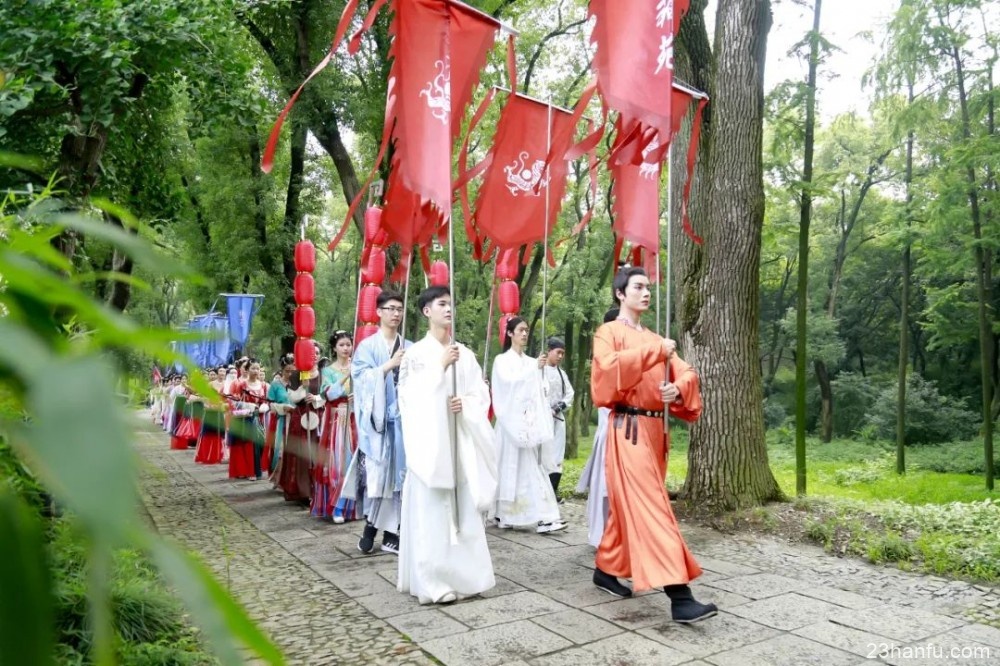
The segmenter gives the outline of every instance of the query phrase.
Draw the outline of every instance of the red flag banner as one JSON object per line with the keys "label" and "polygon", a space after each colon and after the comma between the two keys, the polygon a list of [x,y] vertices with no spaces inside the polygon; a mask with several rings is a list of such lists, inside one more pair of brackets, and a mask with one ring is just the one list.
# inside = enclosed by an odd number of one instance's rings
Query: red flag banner
{"label": "red flag banner", "polygon": [[395,11],[391,27],[393,60],[389,82],[390,105],[384,132],[391,132],[394,149],[387,193],[384,224],[391,239],[405,247],[426,243],[450,218],[452,186],[451,179],[452,145],[461,132],[461,122],[489,51],[495,40],[500,23],[461,3],[450,0],[396,0],[393,4]]}
{"label": "red flag banner", "polygon": [[500,117],[490,154],[490,165],[479,192],[473,219],[481,237],[489,239],[495,248],[506,249],[541,241],[545,238],[546,200],[548,204],[549,233],[555,227],[565,190],[568,170],[566,159],[553,159],[546,170],[546,155],[563,156],[570,147],[573,139],[573,114],[521,95],[509,95]]}
{"label": "red flag banner", "polygon": [[594,64],[601,96],[610,107],[620,113],[620,135],[613,161],[626,161],[637,165],[642,162],[642,151],[655,140],[665,147],[671,134],[671,100],[674,40],[681,18],[688,8],[690,0],[635,0],[629,3],[618,0],[590,0],[590,15],[597,18],[592,38],[596,45]]}
{"label": "red flag banner", "polygon": [[661,162],[651,154],[660,154],[658,141],[654,140],[643,152],[645,160],[639,165],[627,164],[611,164],[613,183],[612,189],[614,217],[613,230],[619,238],[629,241],[633,246],[641,246],[653,255],[659,250],[660,188]]}

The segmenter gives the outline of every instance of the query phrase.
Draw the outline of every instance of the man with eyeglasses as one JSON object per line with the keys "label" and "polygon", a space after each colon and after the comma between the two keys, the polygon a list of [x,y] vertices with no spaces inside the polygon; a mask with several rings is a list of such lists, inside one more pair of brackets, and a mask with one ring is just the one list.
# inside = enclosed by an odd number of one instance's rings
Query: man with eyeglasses
{"label": "man with eyeglasses", "polygon": [[357,548],[364,554],[374,551],[377,530],[383,530],[382,551],[398,554],[401,493],[406,467],[396,389],[400,367],[405,351],[411,344],[400,335],[399,328],[403,318],[403,297],[394,291],[382,291],[375,302],[380,320],[379,332],[365,339],[357,346],[351,365],[351,377],[355,392],[354,409],[358,432],[359,466],[358,472],[364,480],[365,497],[362,506],[367,521]]}

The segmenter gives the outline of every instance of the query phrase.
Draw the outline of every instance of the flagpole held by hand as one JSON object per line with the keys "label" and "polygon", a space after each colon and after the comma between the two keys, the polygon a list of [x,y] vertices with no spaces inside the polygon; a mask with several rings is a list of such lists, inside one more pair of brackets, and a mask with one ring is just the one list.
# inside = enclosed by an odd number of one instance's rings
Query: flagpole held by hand
{"label": "flagpole held by hand", "polygon": [[[458,497],[459,474],[458,470],[457,421],[457,414],[449,408],[449,430],[452,458],[452,468],[454,484],[452,502],[452,517],[455,528],[456,534],[460,533]],[[455,337],[457,322],[457,308],[454,277],[455,273],[454,248],[454,220],[449,217],[448,225],[449,279],[449,286],[452,304],[451,344],[456,345]],[[451,393],[449,398],[457,397],[457,363],[451,363]]]}

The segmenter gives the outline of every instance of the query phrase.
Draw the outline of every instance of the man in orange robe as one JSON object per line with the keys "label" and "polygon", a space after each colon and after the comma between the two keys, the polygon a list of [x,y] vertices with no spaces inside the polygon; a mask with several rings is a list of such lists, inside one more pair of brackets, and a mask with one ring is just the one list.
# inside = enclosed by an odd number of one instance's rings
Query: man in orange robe
{"label": "man in orange robe", "polygon": [[596,332],[593,348],[591,387],[594,406],[611,408],[605,460],[609,508],[608,520],[596,556],[595,585],[615,596],[628,597],[633,592],[616,579],[631,578],[636,592],[661,586],[671,599],[672,617],[676,622],[693,623],[717,614],[715,604],[701,604],[694,599],[687,584],[702,573],[680,533],[664,484],[670,440],[664,426],[664,405],[675,416],[690,422],[699,418],[702,407],[698,377],[694,369],[675,354],[676,343],[642,327],[640,317],[650,306],[649,278],[641,267],[621,269],[613,281],[614,296],[620,303],[619,319],[602,325]]}

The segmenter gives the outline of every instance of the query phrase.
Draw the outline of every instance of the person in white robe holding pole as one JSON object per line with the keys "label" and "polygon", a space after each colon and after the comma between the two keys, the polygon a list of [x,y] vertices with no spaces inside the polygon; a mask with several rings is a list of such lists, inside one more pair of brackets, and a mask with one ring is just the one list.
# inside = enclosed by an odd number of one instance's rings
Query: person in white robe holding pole
{"label": "person in white robe holding pole", "polygon": [[505,332],[504,352],[494,360],[491,379],[494,412],[496,416],[495,439],[497,445],[499,478],[494,515],[501,530],[531,525],[540,534],[564,529],[552,484],[542,468],[542,448],[553,438],[553,420],[545,394],[542,370],[546,362],[545,354],[536,359],[525,353],[528,335],[528,324],[518,316],[507,321]]}
{"label": "person in white robe holding pole", "polygon": [[542,465],[551,482],[554,493],[558,499],[559,486],[562,474],[566,445],[566,420],[567,412],[573,404],[575,393],[567,375],[560,366],[565,356],[565,343],[559,337],[551,337],[547,342],[546,364],[543,371],[548,391],[547,398],[552,411],[553,425],[553,439],[547,444],[542,444]]}
{"label": "person in white robe holding pole", "polygon": [[[483,520],[495,494],[497,474],[492,431],[487,418],[490,396],[473,351],[451,340],[452,306],[450,290],[442,285],[427,289],[418,298],[418,307],[429,320],[429,334],[408,349],[401,366],[398,396],[408,468],[403,487],[398,578],[398,591],[416,596],[421,604],[448,603],[489,590],[496,585]],[[451,441],[449,420],[456,419],[456,441]],[[452,395],[453,371],[457,376],[457,392]]]}

